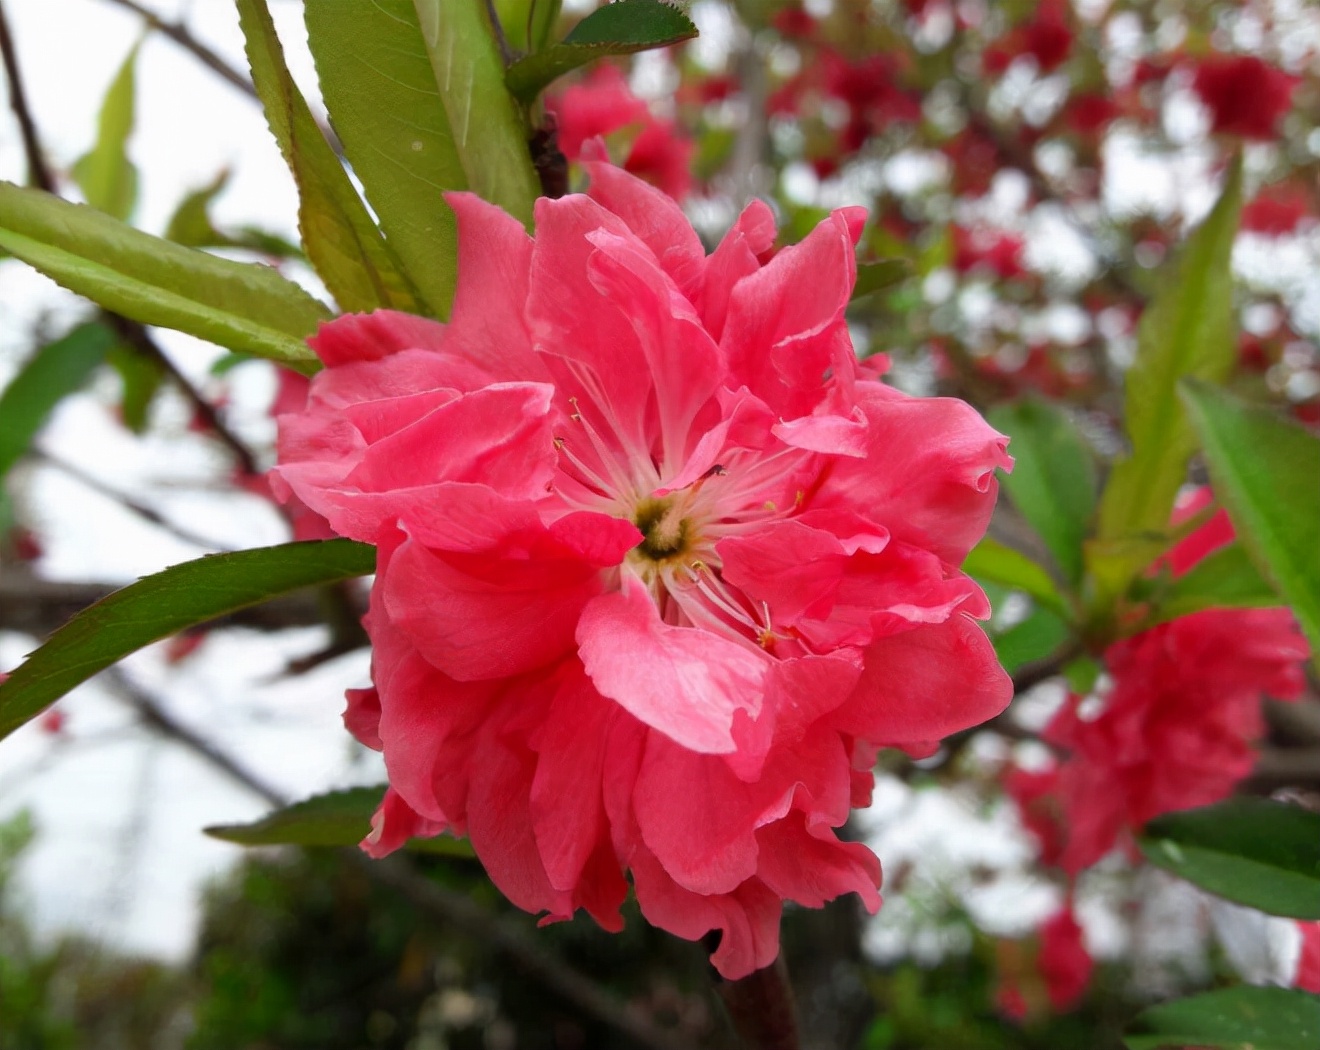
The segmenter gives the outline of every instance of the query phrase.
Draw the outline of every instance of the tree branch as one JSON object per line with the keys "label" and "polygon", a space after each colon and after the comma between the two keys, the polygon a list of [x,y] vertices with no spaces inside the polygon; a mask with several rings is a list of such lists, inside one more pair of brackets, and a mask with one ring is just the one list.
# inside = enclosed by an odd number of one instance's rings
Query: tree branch
{"label": "tree branch", "polygon": [[45,159],[27,98],[22,78],[15,45],[3,7],[0,2],[0,53],[4,62],[11,106],[19,125],[29,172],[29,180],[32,185],[48,192],[55,192],[55,180]]}
{"label": "tree branch", "polygon": [[203,64],[232,86],[254,99],[258,97],[254,86],[247,76],[227,63],[220,55],[194,37],[184,25],[165,21],[157,14],[133,0],[107,0],[134,13],[145,21],[150,28],[156,30],[192,54]]}

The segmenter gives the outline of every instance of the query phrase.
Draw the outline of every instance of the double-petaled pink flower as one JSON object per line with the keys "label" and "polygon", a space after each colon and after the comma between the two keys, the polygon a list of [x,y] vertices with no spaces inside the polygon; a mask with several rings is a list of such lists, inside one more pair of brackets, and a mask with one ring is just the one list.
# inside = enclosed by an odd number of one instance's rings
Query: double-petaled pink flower
{"label": "double-petaled pink flower", "polygon": [[670,198],[617,168],[590,161],[591,195],[538,201],[534,240],[510,216],[466,193],[448,197],[459,219],[459,285],[448,325],[388,312],[342,318],[323,327],[312,344],[327,367],[313,380],[307,409],[281,418],[279,481],[344,535],[379,545],[378,570],[366,623],[374,644],[373,689],[352,692],[345,721],[363,742],[383,750],[391,785],[364,846],[379,856],[417,835],[466,834],[495,882],[515,904],[557,921],[582,908],[613,930],[630,881],[646,919],[687,939],[722,930],[714,964],[730,978],[773,961],[783,900],[815,906],[851,890],[877,908],[880,865],[867,848],[836,838],[852,807],[868,804],[877,747],[929,751],[941,737],[992,717],[1008,703],[1011,687],[975,619],[989,612],[982,591],[956,568],[984,531],[996,496],[995,467],[1009,465],[1004,439],[960,400],[907,398],[858,366],[844,320],[863,213],[846,208],[764,264],[776,232],[768,207],[753,202],[711,256]]}

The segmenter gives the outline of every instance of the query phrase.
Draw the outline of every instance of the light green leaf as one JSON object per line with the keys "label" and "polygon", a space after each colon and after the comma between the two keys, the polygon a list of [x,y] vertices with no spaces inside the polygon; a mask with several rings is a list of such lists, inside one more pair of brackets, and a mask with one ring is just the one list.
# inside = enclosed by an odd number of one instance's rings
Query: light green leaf
{"label": "light green leaf", "polygon": [[98,323],[89,323],[80,326],[63,337],[36,350],[0,394],[0,481],[27,450],[36,434],[60,400],[80,387],[103,360],[116,341],[108,328]]}
{"label": "light green leaf", "polygon": [[1176,493],[1185,480],[1188,461],[1196,446],[1195,435],[1175,392],[1178,381],[1189,376],[1220,381],[1231,371],[1236,355],[1235,323],[1232,300],[1231,252],[1241,207],[1242,171],[1240,156],[1232,163],[1219,201],[1172,261],[1163,268],[1158,289],[1140,320],[1136,359],[1125,380],[1125,425],[1132,453],[1113,467],[1100,501],[1098,537],[1102,542],[1093,548],[1093,555],[1111,560],[1115,564],[1097,576],[1121,592],[1146,565],[1151,541],[1158,547],[1166,534]]}
{"label": "light green leaf", "polygon": [[1291,608],[1311,644],[1313,657],[1320,668],[1320,438],[1267,410],[1247,406],[1215,387],[1189,381],[1180,388],[1209,466],[1213,486],[1233,522],[1239,538],[1257,566]]}
{"label": "light green leaf", "polygon": [[977,579],[1001,584],[1029,595],[1038,603],[1067,620],[1071,615],[1067,601],[1059,592],[1048,572],[1025,555],[987,536],[971,551],[962,566],[963,571]]}
{"label": "light green leaf", "polygon": [[0,739],[93,675],[144,646],[184,630],[303,587],[330,583],[374,572],[374,548],[364,544],[338,539],[326,541],[299,542],[211,556],[173,566],[117,591],[72,617],[0,685]]}
{"label": "light green leaf", "polygon": [[293,176],[299,192],[299,226],[306,255],[342,309],[353,312],[389,308],[420,314],[428,313],[396,257],[358,195],[340,161],[326,140],[288,71],[281,46],[265,0],[238,0],[239,17],[255,88],[263,104],[268,123]]}
{"label": "light green leaf", "polygon": [[[370,831],[370,821],[385,792],[387,784],[332,792],[317,796],[273,812],[258,821],[246,824],[212,826],[204,829],[205,833],[215,838],[245,846],[293,845],[308,847],[356,847]],[[446,835],[436,837],[411,839],[405,848],[415,851],[468,858],[475,856],[468,842]]]}
{"label": "light green leaf", "polygon": [[1240,986],[1210,992],[1149,1008],[1135,1019],[1124,1038],[1128,1050],[1154,1050],[1194,1046],[1222,1050],[1313,1050],[1320,1045],[1320,997],[1303,991],[1271,987]]}
{"label": "light green leaf", "polygon": [[599,8],[580,21],[562,42],[539,51],[513,64],[507,71],[506,82],[511,93],[525,104],[530,103],[555,79],[590,62],[602,58],[669,46],[697,36],[697,28],[686,15],[676,7],[661,0],[617,0]]}
{"label": "light green leaf", "polygon": [[269,267],[226,260],[145,234],[87,206],[68,203],[48,194],[0,182],[0,246],[59,283],[114,312],[143,323],[177,329],[239,352],[272,359],[309,373],[320,366],[304,341],[329,314],[323,305]]}
{"label": "light green leaf", "polygon": [[137,197],[138,179],[136,169],[127,156],[126,146],[134,124],[135,63],[140,45],[135,45],[129,53],[108,89],[99,112],[97,138],[93,148],[73,164],[72,173],[89,205],[125,221],[132,212]]}
{"label": "light green leaf", "polygon": [[1282,604],[1279,595],[1259,574],[1241,543],[1233,543],[1206,556],[1183,575],[1168,582],[1167,588],[1154,599],[1154,615],[1146,627],[1211,608],[1251,608],[1276,606]]}
{"label": "light green leaf", "polygon": [[991,640],[1000,662],[1010,675],[1025,664],[1044,659],[1056,652],[1069,640],[1071,633],[1067,623],[1046,608],[1036,608],[1022,621],[1002,631],[992,635]]}
{"label": "light green leaf", "polygon": [[345,3],[340,0],[308,0],[303,7],[308,36],[330,118],[395,255],[434,316],[447,318],[452,300],[457,270],[456,220],[441,196],[445,191],[468,189],[467,177],[412,0],[374,0],[370,3]]}
{"label": "light green leaf", "polygon": [[863,297],[894,286],[907,279],[914,272],[911,264],[907,259],[893,258],[870,263],[859,263],[857,269],[857,277],[849,302],[854,302]]}
{"label": "light green leaf", "polygon": [[1002,483],[1021,514],[1042,538],[1066,579],[1076,585],[1082,574],[1082,544],[1087,535],[1095,505],[1097,482],[1092,454],[1068,417],[1057,407],[1040,400],[1032,399],[991,409],[987,417],[992,426],[1011,437],[1010,448],[1015,461],[1013,472],[1001,476]]}
{"label": "light green leaf", "polygon": [[165,234],[167,239],[184,246],[196,248],[240,248],[278,258],[304,258],[302,249],[283,238],[251,226],[240,227],[232,231],[221,231],[214,224],[209,213],[210,205],[225,188],[229,178],[229,172],[223,169],[212,182],[187,194],[180,203],[168,222]]}
{"label": "light green leaf", "polygon": [[1143,854],[1152,863],[1226,899],[1276,915],[1300,919],[1320,919],[1320,815],[1295,805],[1241,796],[1209,807],[1167,814],[1148,822],[1138,842]]}
{"label": "light green leaf", "polygon": [[506,87],[504,63],[483,0],[414,0],[416,11],[468,188],[484,199],[500,207],[531,229],[534,203],[541,189],[531,161],[528,126],[517,101]]}

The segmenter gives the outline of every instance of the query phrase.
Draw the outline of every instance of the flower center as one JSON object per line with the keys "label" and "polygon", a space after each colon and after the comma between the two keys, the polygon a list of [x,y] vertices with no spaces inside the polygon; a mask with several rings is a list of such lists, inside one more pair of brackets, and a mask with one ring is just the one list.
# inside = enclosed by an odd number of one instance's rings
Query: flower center
{"label": "flower center", "polygon": [[634,553],[654,562],[666,562],[679,559],[692,549],[694,536],[690,520],[683,516],[683,509],[676,500],[671,498],[646,498],[638,504],[632,521],[643,534],[643,540],[634,549]]}

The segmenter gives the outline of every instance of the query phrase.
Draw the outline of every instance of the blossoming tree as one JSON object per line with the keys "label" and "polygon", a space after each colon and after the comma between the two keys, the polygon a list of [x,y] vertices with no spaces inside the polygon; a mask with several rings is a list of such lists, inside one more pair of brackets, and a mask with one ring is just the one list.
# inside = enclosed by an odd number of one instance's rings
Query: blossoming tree
{"label": "blossoming tree", "polygon": [[[736,1028],[750,1046],[800,1046],[779,950],[784,905],[818,908],[849,893],[876,912],[887,861],[849,832],[850,814],[870,804],[878,767],[977,779],[958,763],[977,739],[1024,740],[978,788],[1009,799],[1063,905],[1042,923],[1029,965],[1004,965],[997,1009],[1022,1022],[1086,996],[1093,963],[1073,905],[1087,873],[1105,864],[1159,866],[1222,898],[1304,923],[1291,989],[1236,986],[1150,1008],[1133,1021],[1126,1045],[1314,1047],[1320,1036],[1320,828],[1314,767],[1265,775],[1258,742],[1284,732],[1265,696],[1313,714],[1320,633],[1320,366],[1314,293],[1264,281],[1235,292],[1237,230],[1314,242],[1318,28],[1271,5],[1180,15],[1180,43],[1153,6],[1113,12],[1094,5],[696,3],[690,14],[726,36],[721,60],[702,59],[688,13],[658,0],[615,0],[575,20],[549,0],[305,0],[306,27],[334,140],[292,81],[266,0],[236,0],[253,86],[299,190],[300,247],[214,228],[205,192],[181,206],[166,240],[130,227],[121,94],[107,97],[100,142],[71,173],[86,206],[63,200],[26,119],[32,187],[0,185],[0,248],[101,306],[99,317],[38,351],[1,396],[0,471],[21,456],[52,404],[121,345],[161,376],[181,380],[150,329],[175,328],[280,369],[278,463],[267,473],[225,426],[222,410],[187,385],[200,422],[236,455],[235,486],[280,501],[295,541],[180,563],[106,597],[59,627],[0,687],[0,732],[7,734],[134,650],[313,585],[333,598],[341,649],[369,641],[373,680],[347,692],[346,728],[383,758],[389,785],[311,800],[222,835],[241,842],[360,845],[374,859],[408,849],[470,850],[508,901],[550,923],[584,913],[613,932],[630,897],[648,924],[706,945]],[[1204,203],[1144,212],[1106,205],[1111,167],[1179,140],[1178,107],[1196,106]],[[667,116],[632,91],[624,60],[666,48]],[[306,257],[334,306],[267,266],[212,254],[210,248]],[[1080,244],[1080,277],[1052,268],[1042,241],[1065,235]],[[440,891],[388,862],[374,871],[424,900]],[[1020,715],[1051,682],[1061,695],[1035,728]],[[15,50],[3,31],[14,108],[25,113]],[[1315,757],[1315,726],[1280,750]],[[1070,337],[1054,324],[1069,302],[1082,320]],[[631,1033],[658,1046],[669,1036],[647,1022]],[[366,608],[347,581],[372,574]]]}

